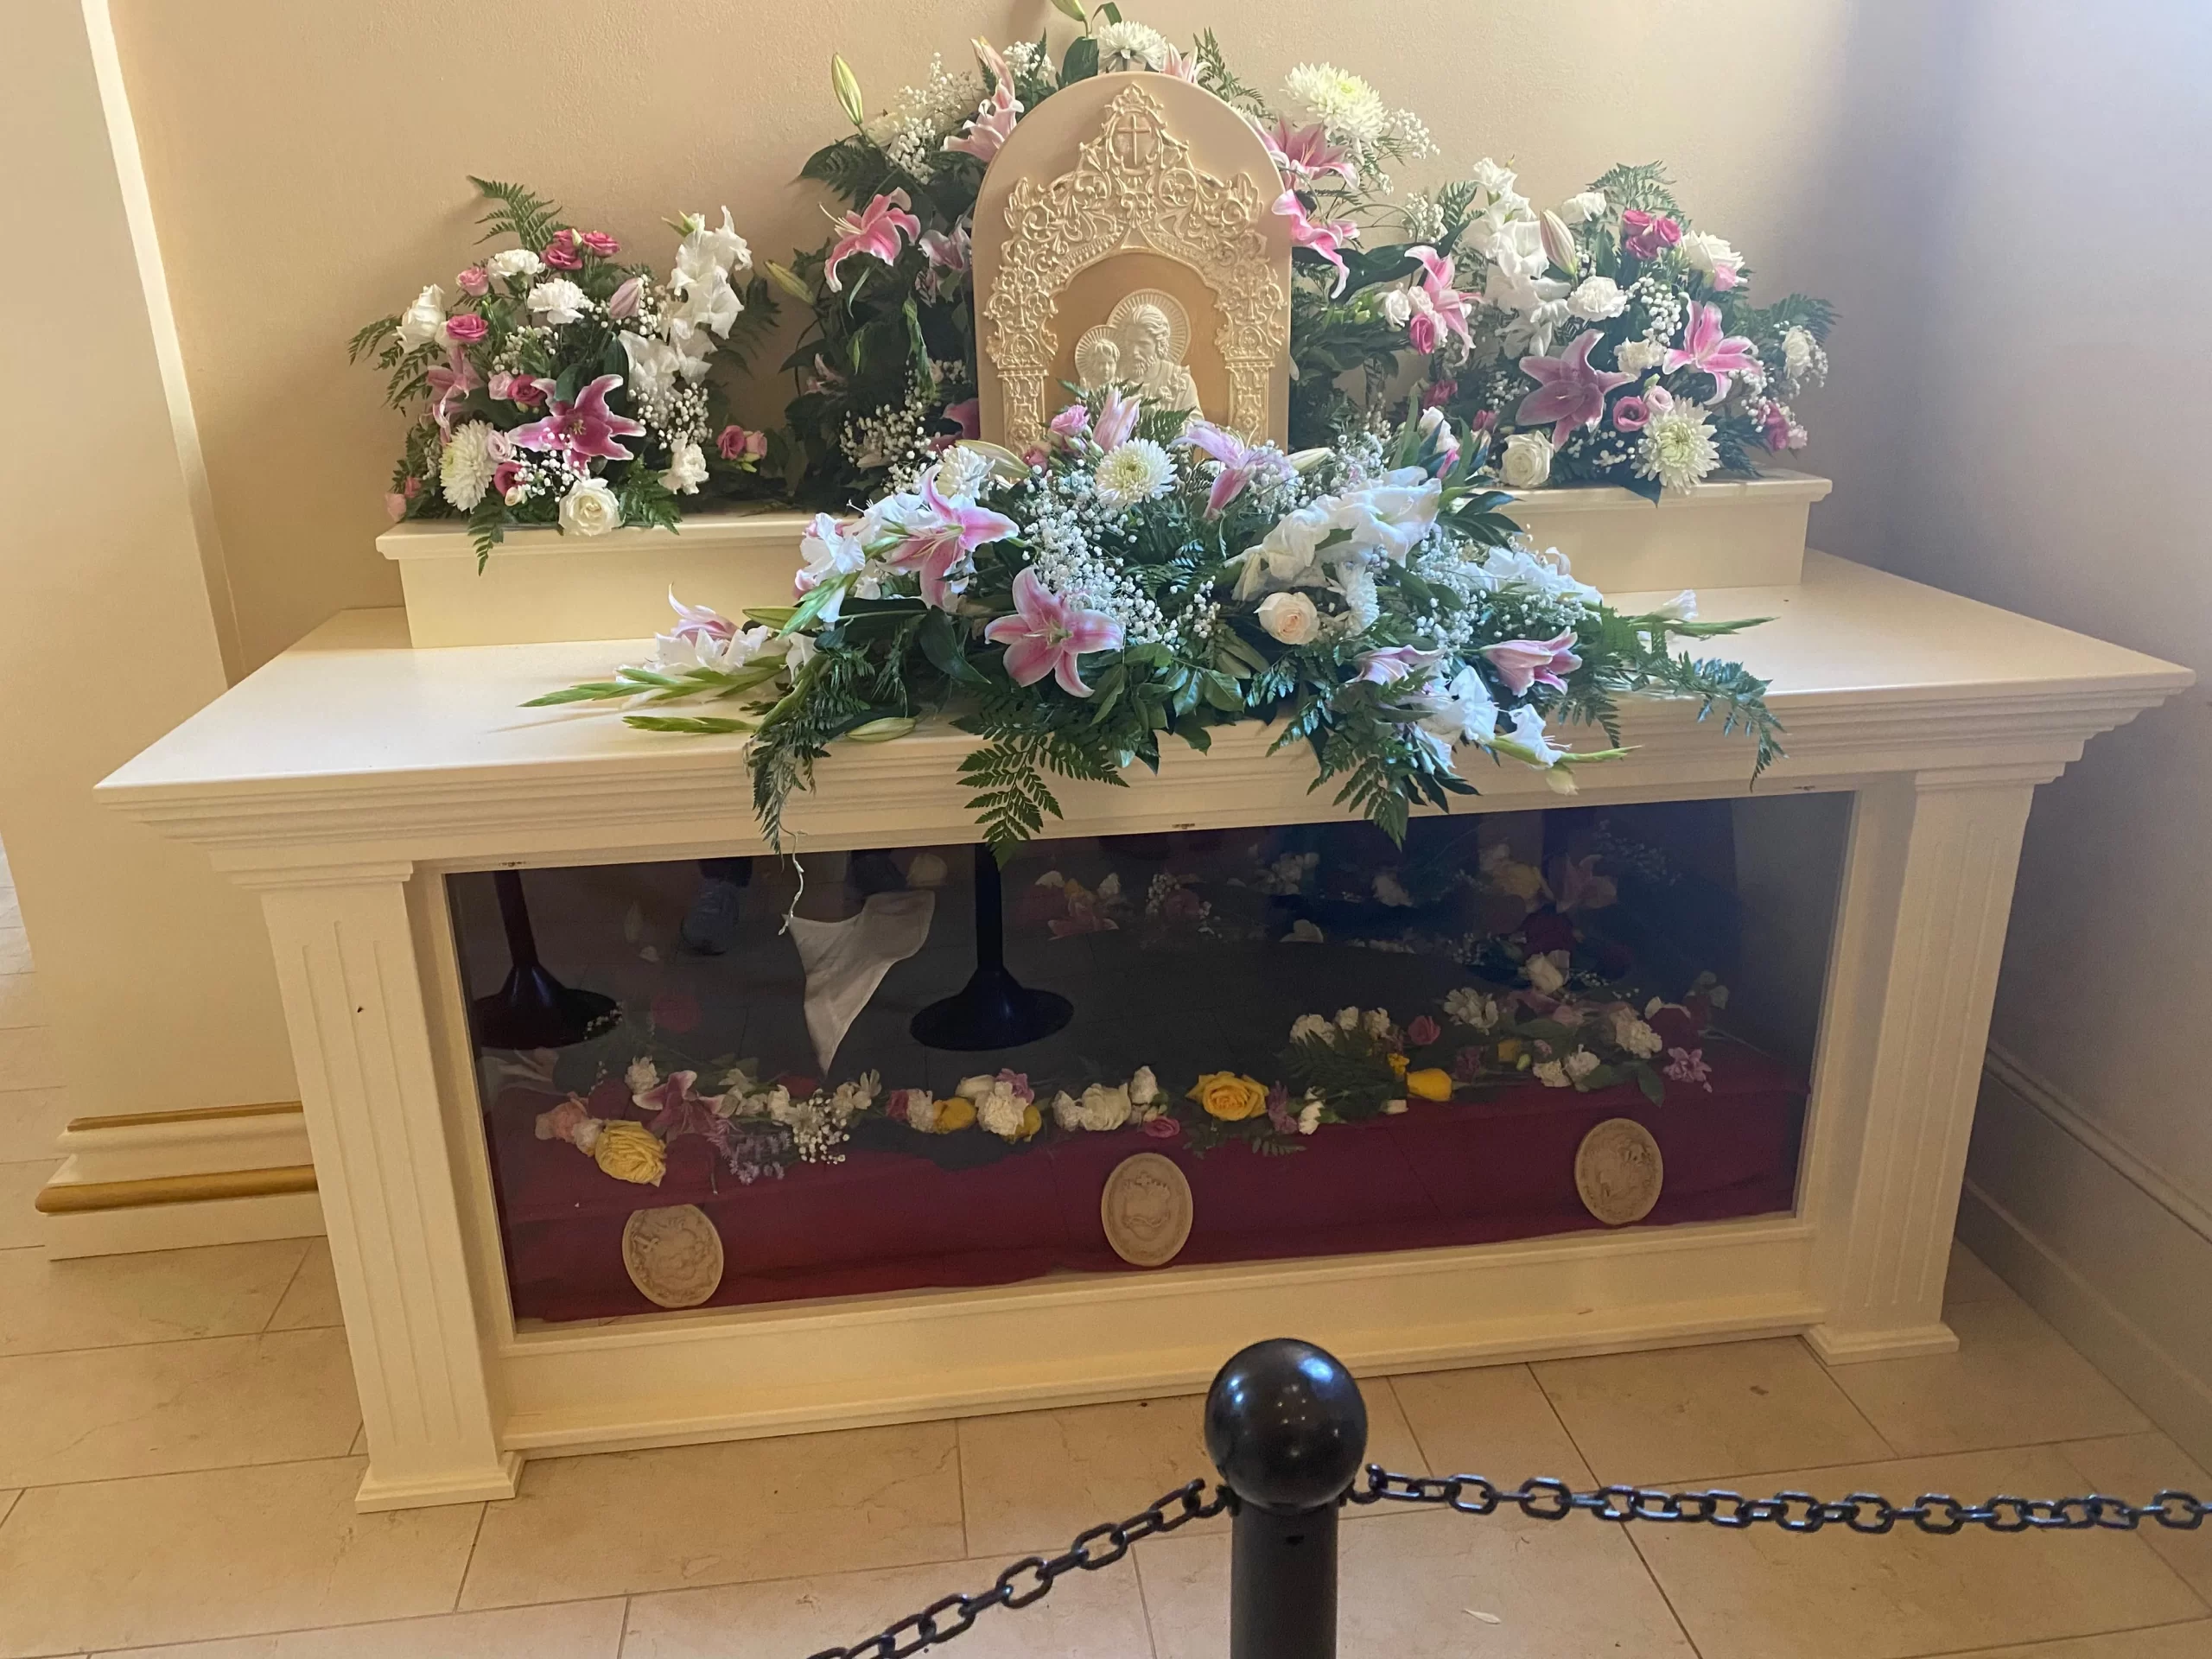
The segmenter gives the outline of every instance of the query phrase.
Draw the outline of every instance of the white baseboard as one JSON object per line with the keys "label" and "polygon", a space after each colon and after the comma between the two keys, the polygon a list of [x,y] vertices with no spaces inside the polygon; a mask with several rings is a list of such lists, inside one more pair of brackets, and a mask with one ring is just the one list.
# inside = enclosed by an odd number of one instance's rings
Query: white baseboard
{"label": "white baseboard", "polygon": [[2212,1229],[2199,1225],[2203,1212],[2092,1126],[2082,1111],[2000,1050],[1993,1048],[1983,1082],[1958,1226],[1967,1245],[2100,1368],[2196,1460],[2212,1463]]}
{"label": "white baseboard", "polygon": [[42,1242],[48,1258],[63,1259],[320,1236],[325,1231],[318,1193],[311,1192],[163,1204],[44,1216]]}
{"label": "white baseboard", "polygon": [[296,1102],[73,1119],[55,1144],[65,1156],[37,1199],[48,1256],[67,1258],[315,1236],[324,1231],[303,1118]]}

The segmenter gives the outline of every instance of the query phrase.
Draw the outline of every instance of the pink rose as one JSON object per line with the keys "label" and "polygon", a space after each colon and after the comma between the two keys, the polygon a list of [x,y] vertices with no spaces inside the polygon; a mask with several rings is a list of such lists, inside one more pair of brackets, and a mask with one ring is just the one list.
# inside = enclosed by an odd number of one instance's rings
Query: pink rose
{"label": "pink rose", "polygon": [[1458,393],[1458,385],[1455,379],[1446,379],[1431,383],[1423,389],[1420,399],[1422,409],[1440,407],[1448,403]]}
{"label": "pink rose", "polygon": [[1163,1115],[1146,1121],[1142,1125],[1142,1132],[1148,1136],[1163,1140],[1175,1138],[1182,1133],[1179,1122],[1173,1117]]}
{"label": "pink rose", "polygon": [[733,423],[722,429],[716,440],[717,449],[724,459],[737,462],[757,461],[766,454],[766,437],[764,432],[750,430]]}
{"label": "pink rose", "polygon": [[1611,414],[1612,423],[1618,430],[1632,433],[1642,430],[1647,424],[1651,412],[1646,398],[1636,396],[1620,397],[1614,404]]}
{"label": "pink rose", "polygon": [[1408,1040],[1414,1047],[1422,1047],[1433,1044],[1438,1040],[1441,1033],[1438,1022],[1430,1016],[1424,1014],[1416,1017],[1410,1022],[1407,1029]]}
{"label": "pink rose", "polygon": [[1637,259],[1646,261],[1656,259],[1664,251],[1680,245],[1683,232],[1680,223],[1671,217],[1631,207],[1623,212],[1623,247]]}
{"label": "pink rose", "polygon": [[1477,412],[1469,421],[1470,429],[1475,433],[1485,433],[1494,430],[1497,418],[1496,411],[1485,409]]}
{"label": "pink rose", "polygon": [[634,316],[639,308],[643,278],[633,276],[621,283],[607,301],[609,317],[618,320],[626,320]]}
{"label": "pink rose", "polygon": [[477,266],[464,270],[456,276],[456,284],[462,292],[472,296],[481,296],[489,292],[490,280],[487,270],[484,267]]}
{"label": "pink rose", "polygon": [[519,463],[510,461],[499,463],[494,469],[492,482],[492,490],[504,499],[520,480],[523,470]]}
{"label": "pink rose", "polygon": [[396,492],[386,493],[384,498],[385,506],[390,520],[396,523],[404,517],[408,505],[407,497]]}
{"label": "pink rose", "polygon": [[576,238],[590,252],[601,258],[612,258],[619,252],[620,244],[614,237],[607,232],[581,232]]}
{"label": "pink rose", "polygon": [[446,320],[444,329],[449,340],[464,344],[473,344],[482,340],[488,333],[488,323],[482,315],[467,312],[456,312]]}
{"label": "pink rose", "polygon": [[1090,423],[1090,412],[1084,404],[1077,403],[1069,404],[1056,414],[1049,423],[1048,430],[1057,438],[1071,441],[1079,439],[1089,433]]}
{"label": "pink rose", "polygon": [[582,268],[582,259],[579,251],[577,233],[570,229],[560,230],[542,251],[542,257],[547,265],[558,269],[573,270]]}

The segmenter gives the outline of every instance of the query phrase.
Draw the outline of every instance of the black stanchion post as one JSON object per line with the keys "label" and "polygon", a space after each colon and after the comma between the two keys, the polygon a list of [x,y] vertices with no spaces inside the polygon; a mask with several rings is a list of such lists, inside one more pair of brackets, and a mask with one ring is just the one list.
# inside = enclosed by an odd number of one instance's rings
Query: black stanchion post
{"label": "black stanchion post", "polygon": [[1230,1659],[1335,1659],[1337,1630],[1338,1535],[1340,1501],[1357,1477],[1365,1457],[1367,1416],[1358,1385],[1343,1364],[1317,1345],[1293,1338],[1275,1338],[1249,1346],[1229,1359],[1211,1386],[1205,1408],[1206,1449],[1236,1500],[1233,1522]]}

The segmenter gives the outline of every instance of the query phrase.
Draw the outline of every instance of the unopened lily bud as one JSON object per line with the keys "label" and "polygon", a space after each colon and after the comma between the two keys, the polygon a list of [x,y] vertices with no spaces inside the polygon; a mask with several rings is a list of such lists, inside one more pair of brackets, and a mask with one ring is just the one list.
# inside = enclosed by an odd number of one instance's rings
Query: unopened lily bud
{"label": "unopened lily bud", "polygon": [[772,282],[793,297],[804,302],[811,304],[815,296],[797,275],[787,267],[775,261],[767,261],[764,266],[766,273]]}
{"label": "unopened lily bud", "polygon": [[893,741],[912,734],[918,723],[912,717],[882,717],[866,722],[846,734],[849,741],[859,742],[880,742]]}
{"label": "unopened lily bud", "polygon": [[1088,18],[1079,0],[1051,0],[1056,10],[1073,21],[1088,28]]}
{"label": "unopened lily bud", "polygon": [[832,73],[833,88],[839,103],[853,125],[857,128],[863,124],[865,106],[857,78],[842,54],[833,54]]}
{"label": "unopened lily bud", "polygon": [[1557,213],[1546,208],[1541,214],[1541,235],[1543,250],[1550,263],[1572,276],[1579,274],[1579,253],[1568,226]]}

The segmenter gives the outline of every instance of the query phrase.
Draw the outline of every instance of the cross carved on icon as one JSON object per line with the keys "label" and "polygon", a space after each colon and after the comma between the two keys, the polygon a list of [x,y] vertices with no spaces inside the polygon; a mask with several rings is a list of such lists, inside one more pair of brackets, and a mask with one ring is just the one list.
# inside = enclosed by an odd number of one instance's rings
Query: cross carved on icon
{"label": "cross carved on icon", "polygon": [[1132,168],[1150,162],[1158,152],[1159,135],[1150,123],[1125,119],[1116,125],[1110,140],[1113,154],[1123,168]]}

